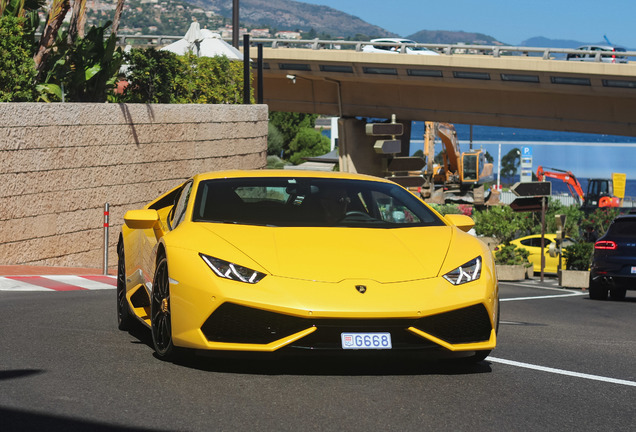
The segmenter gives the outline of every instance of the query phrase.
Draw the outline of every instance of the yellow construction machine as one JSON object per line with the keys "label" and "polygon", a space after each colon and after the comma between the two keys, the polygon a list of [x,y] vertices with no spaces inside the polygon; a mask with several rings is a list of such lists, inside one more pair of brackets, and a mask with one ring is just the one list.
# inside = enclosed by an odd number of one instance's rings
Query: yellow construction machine
{"label": "yellow construction machine", "polygon": [[[461,202],[481,205],[494,202],[489,195],[484,194],[484,183],[493,181],[493,164],[486,161],[484,149],[479,149],[460,152],[456,131],[453,125],[448,123],[426,122],[426,128],[424,144],[424,154],[426,161],[424,172],[425,183],[420,189],[420,193],[425,200],[438,203],[451,202]],[[440,139],[443,145],[443,162],[435,165],[435,143],[436,137]]]}

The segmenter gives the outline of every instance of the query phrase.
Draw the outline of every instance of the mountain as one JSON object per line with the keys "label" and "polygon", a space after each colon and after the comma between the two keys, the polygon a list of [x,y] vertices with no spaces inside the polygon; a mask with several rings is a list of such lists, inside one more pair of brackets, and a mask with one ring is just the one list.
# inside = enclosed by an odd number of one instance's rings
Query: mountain
{"label": "mountain", "polygon": [[406,37],[420,43],[435,43],[452,44],[461,43],[474,44],[493,45],[493,44],[500,45],[502,44],[493,37],[479,33],[475,33],[459,31],[423,30]]}
{"label": "mountain", "polygon": [[[395,35],[380,27],[368,23],[356,17],[326,6],[315,5],[289,0],[240,0],[240,20],[242,24],[265,26],[281,30],[296,30],[309,31],[313,29],[319,33],[328,34],[335,38],[339,36],[350,37],[364,37],[368,38],[381,37],[390,37]],[[232,17],[232,2],[227,0],[187,0],[191,3],[225,17]]]}

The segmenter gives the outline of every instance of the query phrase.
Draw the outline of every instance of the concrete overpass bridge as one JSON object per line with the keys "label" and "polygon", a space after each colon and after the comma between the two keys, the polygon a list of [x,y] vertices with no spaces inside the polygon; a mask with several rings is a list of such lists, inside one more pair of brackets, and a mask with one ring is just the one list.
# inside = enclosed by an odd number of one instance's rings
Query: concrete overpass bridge
{"label": "concrete overpass bridge", "polygon": [[[349,50],[309,49],[277,47],[263,48],[263,100],[272,110],[314,113],[340,117],[340,169],[381,175],[386,168],[382,157],[373,151],[374,138],[365,136],[364,124],[354,117],[370,117],[389,118],[395,113],[399,122],[408,124],[414,120],[604,134],[636,136],[636,64],[617,64],[601,62],[582,62],[551,59],[550,52],[540,56],[522,55],[500,55],[501,51],[493,50],[488,54],[444,54],[435,56],[388,53],[371,53]],[[403,142],[402,155],[408,155],[408,142]],[[250,49],[250,56],[256,61],[256,49]],[[407,126],[405,138],[411,134]]]}
{"label": "concrete overpass bridge", "polygon": [[[273,110],[313,113],[344,117],[362,116],[388,118],[394,113],[401,120],[426,120],[468,124],[636,136],[636,63],[621,64],[551,60],[533,56],[500,56],[472,54],[458,54],[433,56],[373,53],[345,50],[282,48],[263,49],[264,102]],[[251,49],[251,57],[256,60],[256,49]]]}
{"label": "concrete overpass bridge", "polygon": [[[596,51],[596,61],[584,62],[559,60],[554,58],[581,51],[562,49],[492,46],[418,44],[442,53],[436,56],[362,52],[361,47],[370,42],[320,41],[290,41],[253,38],[252,43],[263,43],[263,99],[271,110],[313,113],[340,117],[339,128],[341,169],[382,175],[383,159],[373,151],[374,138],[365,136],[364,124],[355,117],[390,118],[394,113],[399,122],[406,123],[405,138],[410,136],[409,123],[414,120],[631,136],[636,136],[636,62],[625,64],[605,63]],[[129,38],[148,38],[159,44],[174,37],[124,36],[123,44]],[[356,49],[322,49],[336,44],[354,45]],[[250,56],[256,63],[257,51],[252,44]],[[621,54],[636,61],[636,51]],[[408,148],[408,142],[404,142],[402,155]]]}

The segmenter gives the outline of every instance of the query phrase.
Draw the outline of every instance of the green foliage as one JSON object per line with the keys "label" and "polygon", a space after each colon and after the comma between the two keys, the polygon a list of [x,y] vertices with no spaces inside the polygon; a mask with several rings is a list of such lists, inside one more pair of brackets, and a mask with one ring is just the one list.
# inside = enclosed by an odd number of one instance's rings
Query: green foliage
{"label": "green foliage", "polygon": [[243,62],[231,61],[226,56],[208,57],[200,57],[190,54],[185,56],[178,56],[181,63],[180,73],[176,77],[175,81],[176,87],[176,103],[193,103],[216,104],[226,103],[233,104],[243,104]]}
{"label": "green foliage", "polygon": [[584,271],[589,269],[594,248],[594,243],[579,242],[568,246],[563,252],[563,257],[565,260],[567,270],[580,270]]}
{"label": "green foliage", "polygon": [[[556,215],[566,215],[566,222],[563,234],[574,239],[578,239],[580,236],[580,222],[584,215],[583,211],[576,206],[566,206],[557,200],[550,199],[546,213],[546,233],[555,233],[557,229],[556,220]],[[531,231],[532,234],[538,234],[541,232],[540,213],[535,213],[535,219],[536,223]]]}
{"label": "green foliage", "polygon": [[521,153],[519,149],[515,148],[510,150],[507,154],[503,156],[501,160],[500,175],[507,178],[514,177],[520,164],[520,155]]}
{"label": "green foliage", "polygon": [[500,247],[495,253],[495,263],[502,265],[523,265],[529,268],[532,264],[528,261],[529,251],[523,248],[518,248],[515,244],[510,244]]}
{"label": "green foliage", "polygon": [[83,38],[78,38],[73,42],[69,44],[67,32],[63,32],[56,40],[55,49],[49,56],[45,67],[46,73],[43,84],[48,85],[48,94],[57,94],[53,86],[59,86],[63,91],[66,101],[83,102],[105,102],[109,91],[113,89],[117,78],[118,72],[123,60],[121,49],[116,47],[117,40],[116,35],[112,35],[105,39],[105,31],[110,23],[100,27],[92,27]]}
{"label": "green foliage", "polygon": [[586,230],[588,227],[595,231],[598,237],[600,237],[605,234],[612,220],[618,216],[620,212],[618,208],[596,208],[593,212],[582,218],[580,225],[583,230]]}
{"label": "green foliage", "polygon": [[176,103],[175,92],[177,76],[181,71],[182,64],[178,59],[176,54],[166,51],[160,51],[153,48],[145,49],[133,49],[128,53],[124,53],[124,62],[128,64],[128,71],[126,76],[129,83],[120,99],[121,102],[142,103]]}
{"label": "green foliage", "polygon": [[211,57],[198,57],[194,55],[178,56],[174,53],[147,48],[148,49],[133,49],[125,55],[125,60],[128,65],[127,79],[129,84],[125,90],[123,96],[119,98],[119,102],[146,103],[196,103],[219,104],[223,103],[238,104],[243,103],[243,62],[232,62],[225,56]]}
{"label": "green foliage", "polygon": [[300,129],[307,128],[313,128],[315,125],[315,121],[318,116],[315,114],[310,114],[287,112],[271,112],[269,116],[269,121],[280,131],[283,136],[283,140],[285,144],[285,148],[286,150]]}
{"label": "green foliage", "polygon": [[321,134],[318,130],[311,128],[304,128],[299,130],[295,137],[289,145],[290,153],[290,161],[294,164],[299,164],[304,162],[303,157],[320,156],[330,151],[330,142],[329,138]]}
{"label": "green foliage", "polygon": [[32,57],[32,45],[25,36],[23,26],[25,19],[17,18],[8,14],[3,14],[0,18],[0,102],[17,102],[32,101],[34,97],[34,88],[33,83],[35,75],[34,63]]}
{"label": "green foliage", "polygon": [[472,217],[475,221],[475,229],[477,234],[496,238],[502,243],[508,244],[512,240],[530,231],[534,224],[532,216],[528,213],[516,213],[508,206],[495,206],[488,209],[474,212]]}
{"label": "green foliage", "polygon": [[273,124],[268,122],[268,148],[267,152],[269,156],[270,155],[280,156],[284,149],[284,140],[283,136],[279,130]]}
{"label": "green foliage", "polygon": [[473,211],[473,207],[469,205],[463,204],[436,204],[428,204],[432,207],[438,212],[443,215],[452,214],[462,214],[468,216],[472,216]]}
{"label": "green foliage", "polygon": [[267,158],[267,165],[266,165],[268,169],[284,169],[285,166],[290,164],[277,156],[273,155],[268,155]]}

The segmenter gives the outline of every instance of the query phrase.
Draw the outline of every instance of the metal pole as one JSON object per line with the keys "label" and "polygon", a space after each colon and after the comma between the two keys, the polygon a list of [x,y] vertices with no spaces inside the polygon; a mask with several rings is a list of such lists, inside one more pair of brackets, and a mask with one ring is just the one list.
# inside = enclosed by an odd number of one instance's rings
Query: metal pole
{"label": "metal pole", "polygon": [[237,50],[239,47],[239,0],[233,0],[232,24],[232,44]]}
{"label": "metal pole", "polygon": [[263,104],[264,100],[263,83],[263,44],[258,42],[257,47],[257,68],[258,72],[257,87],[258,85],[257,102],[259,104]]}
{"label": "metal pole", "polygon": [[103,268],[103,275],[108,275],[108,253],[109,241],[108,243],[109,235],[109,203],[106,203],[104,209],[104,245]]}
{"label": "metal pole", "polygon": [[500,188],[500,180],[501,162],[501,144],[499,144],[498,149],[498,163],[497,182],[497,189],[499,192]]}
{"label": "metal pole", "polygon": [[545,245],[544,241],[545,237],[545,225],[546,203],[547,197],[542,197],[541,200],[542,201],[541,220],[541,266],[540,278],[541,282],[544,282],[545,254],[545,250],[544,249]]}
{"label": "metal pole", "polygon": [[243,57],[244,73],[243,104],[250,104],[250,92],[251,88],[250,69],[250,34],[245,34],[243,38]]}

